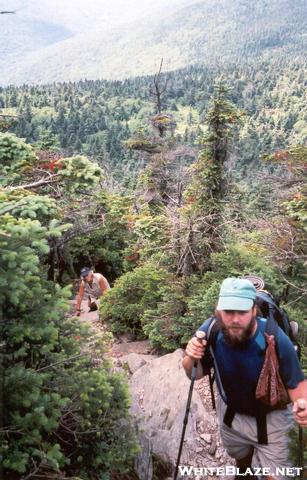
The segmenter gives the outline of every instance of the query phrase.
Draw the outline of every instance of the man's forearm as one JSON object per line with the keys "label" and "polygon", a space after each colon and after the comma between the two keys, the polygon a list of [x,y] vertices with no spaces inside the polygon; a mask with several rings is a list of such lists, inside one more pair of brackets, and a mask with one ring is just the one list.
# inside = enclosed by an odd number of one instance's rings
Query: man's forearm
{"label": "man's forearm", "polygon": [[294,416],[295,421],[302,427],[307,428],[307,380],[305,379],[299,383],[295,389],[288,389],[289,396],[293,403],[293,409],[292,409]]}
{"label": "man's forearm", "polygon": [[[183,359],[182,364],[188,377],[191,378],[192,373],[192,369],[194,365],[195,361],[195,360],[190,357],[187,354]],[[199,360],[198,362],[196,374],[196,378],[197,380],[203,377],[204,376],[204,372],[201,364]]]}
{"label": "man's forearm", "polygon": [[307,378],[299,383],[295,389],[288,389],[288,393],[292,402],[293,402],[299,399],[305,399],[307,402]]}
{"label": "man's forearm", "polygon": [[292,389],[288,388],[288,390],[289,396],[292,402],[294,402],[300,398],[304,398],[307,402],[307,381],[306,379],[299,383],[297,387]]}
{"label": "man's forearm", "polygon": [[80,306],[81,308],[81,303],[83,298],[84,292],[83,288],[82,290],[79,290],[76,300],[76,308],[77,312],[79,309],[79,311],[81,310]]}

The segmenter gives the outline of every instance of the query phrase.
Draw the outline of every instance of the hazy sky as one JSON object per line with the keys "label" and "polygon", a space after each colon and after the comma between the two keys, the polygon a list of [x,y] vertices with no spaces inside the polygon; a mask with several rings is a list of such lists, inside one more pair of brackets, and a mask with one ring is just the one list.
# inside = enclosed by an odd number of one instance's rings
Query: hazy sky
{"label": "hazy sky", "polygon": [[0,10],[16,10],[16,15],[22,19],[31,19],[50,21],[63,24],[74,31],[82,30],[92,23],[94,27],[100,23],[112,27],[124,23],[134,21],[143,17],[147,18],[151,15],[163,10],[163,13],[171,12],[174,7],[179,7],[196,2],[198,0],[0,0]]}

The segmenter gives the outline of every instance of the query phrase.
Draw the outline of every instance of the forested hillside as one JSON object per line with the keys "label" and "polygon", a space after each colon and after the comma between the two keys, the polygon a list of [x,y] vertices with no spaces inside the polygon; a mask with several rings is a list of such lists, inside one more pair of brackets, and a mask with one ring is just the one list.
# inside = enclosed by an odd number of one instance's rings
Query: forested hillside
{"label": "forested hillside", "polygon": [[[103,299],[100,310],[101,320],[112,333],[131,332],[135,338],[147,338],[160,354],[182,346],[214,308],[220,282],[226,276],[239,276],[252,273],[264,277],[267,288],[277,296],[292,318],[300,323],[299,340],[305,346],[303,311],[306,297],[304,281],[306,216],[303,175],[307,149],[299,141],[303,132],[299,126],[288,128],[284,117],[282,124],[288,136],[281,139],[286,148],[275,151],[277,139],[270,135],[271,149],[264,143],[259,146],[269,154],[264,160],[269,167],[261,179],[259,168],[247,163],[245,171],[236,166],[231,146],[233,139],[242,131],[246,116],[239,107],[246,98],[238,92],[252,91],[252,85],[238,83],[230,96],[222,82],[208,85],[196,69],[191,72],[207,90],[191,90],[186,71],[168,84],[168,101],[183,133],[177,138],[174,117],[160,108],[155,115],[148,100],[149,79],[140,79],[126,84],[94,82],[34,88],[8,89],[1,92],[1,99],[17,112],[24,101],[25,113],[14,119],[16,132],[36,140],[35,149],[11,133],[0,133],[1,177],[1,250],[4,263],[0,286],[2,343],[1,350],[4,368],[2,399],[6,408],[1,412],[3,473],[5,479],[19,479],[39,473],[44,478],[118,479],[131,478],[132,460],[137,450],[135,436],[129,422],[127,393],[121,379],[110,371],[108,363],[102,360],[106,339],[92,338],[76,319],[65,316],[70,290],[59,286],[71,283],[83,264],[92,265],[112,282],[112,288]],[[69,157],[65,151],[77,152],[77,144],[60,146],[68,135],[62,127],[69,118],[77,133],[82,133],[82,114],[88,113],[87,119],[92,119],[93,108],[97,107],[95,122],[88,120],[88,128],[102,128],[107,138],[109,117],[119,126],[129,105],[130,116],[124,122],[135,121],[127,129],[127,141],[121,145],[122,150],[144,155],[144,166],[138,170],[136,188],[124,189],[127,172],[123,172],[114,189],[108,180],[108,170],[98,165],[100,158],[93,153],[92,160],[78,154]],[[300,101],[303,92],[299,86],[300,71],[293,69],[289,80],[279,79],[267,98],[278,99],[278,122],[286,112],[284,88]],[[257,113],[256,98],[249,103],[253,121],[249,128],[262,124]],[[196,151],[188,141],[196,128],[199,137]],[[264,113],[267,109],[274,114],[273,104],[259,101]],[[293,104],[295,126],[301,114]],[[48,125],[49,113],[62,109]],[[2,129],[7,130],[9,117],[3,117]],[[85,348],[90,341],[94,355]],[[60,118],[59,130],[51,130]],[[199,115],[205,122],[198,126]],[[162,78],[155,79],[161,87]]]}
{"label": "forested hillside", "polygon": [[[0,89],[0,113],[10,115],[20,115],[14,126],[14,117],[11,130],[31,143],[36,142],[38,146],[54,146],[68,154],[84,152],[106,168],[109,174],[126,183],[133,179],[140,166],[144,164],[144,157],[127,151],[122,143],[138,130],[148,134],[150,127],[149,119],[155,111],[151,77],[140,77],[123,82],[89,81],[67,84]],[[307,137],[306,110],[306,91],[305,87],[306,69],[300,61],[266,61],[256,60],[237,66],[233,65],[223,69],[199,67],[194,67],[162,75],[161,80],[168,84],[162,99],[163,110],[171,114],[174,121],[173,136],[178,144],[197,148],[200,133],[204,130],[204,124],[214,81],[222,75],[230,89],[230,98],[245,114],[236,130],[231,156],[233,167],[240,176],[246,167],[249,172],[259,169],[261,155],[283,148],[289,144],[305,142]],[[191,161],[194,154],[190,152],[187,161]]]}
{"label": "forested hillside", "polygon": [[[205,44],[210,46],[214,60],[168,72],[167,54],[157,74],[123,80],[89,80],[55,83],[51,74],[46,84],[0,87],[0,343],[1,376],[0,407],[0,477],[6,480],[48,479],[59,480],[135,480],[133,463],[138,450],[138,439],[129,411],[130,400],[126,381],[106,358],[113,336],[128,332],[134,340],[147,340],[158,356],[184,347],[197,328],[214,310],[221,281],[228,276],[258,275],[299,327],[298,340],[302,347],[301,362],[306,370],[306,325],[304,314],[306,303],[306,198],[305,171],[307,155],[306,67],[302,58],[303,2],[254,2],[251,7],[244,2],[225,2],[225,11],[210,0],[181,11],[151,31],[176,45],[181,40],[178,56],[187,64],[186,51],[191,52],[191,63],[204,55]],[[71,309],[82,266],[88,266],[106,276],[112,288],[102,297],[99,312],[102,335],[85,326]],[[54,38],[46,34],[46,43],[70,34],[67,30],[54,30]],[[204,13],[213,21],[206,30],[202,29]],[[293,460],[297,462],[297,436],[293,437]],[[204,43],[191,34],[200,29]],[[255,28],[247,31],[247,25],[256,17]],[[45,57],[46,75],[50,74],[47,56]],[[215,62],[225,45],[221,60]],[[239,12],[229,8],[239,4]],[[237,63],[239,53],[245,56]]]}
{"label": "forested hillside", "polygon": [[[79,5],[70,7],[75,10],[69,19],[68,8],[60,7],[61,15],[55,13],[56,6],[51,8],[46,1],[41,4],[33,1],[13,19],[0,18],[0,40],[6,46],[0,59],[1,85],[29,83],[35,84],[56,81],[76,81],[80,79],[124,79],[128,77],[154,73],[161,56],[165,57],[165,69],[172,70],[199,63],[207,66],[241,62],[242,57],[270,59],[303,57],[306,41],[306,3],[302,0],[257,0],[252,3],[239,0],[174,1],[168,3],[168,9],[163,8],[161,2],[146,2],[146,7],[138,6],[137,15],[122,14],[127,10],[116,3],[118,12],[117,17],[102,6],[101,2],[90,2],[86,5],[80,0],[80,16],[79,25],[76,19]],[[45,22],[43,30],[36,21],[37,11],[43,16]],[[124,17],[130,17],[128,22],[123,23]],[[129,10],[133,11],[133,3]]]}

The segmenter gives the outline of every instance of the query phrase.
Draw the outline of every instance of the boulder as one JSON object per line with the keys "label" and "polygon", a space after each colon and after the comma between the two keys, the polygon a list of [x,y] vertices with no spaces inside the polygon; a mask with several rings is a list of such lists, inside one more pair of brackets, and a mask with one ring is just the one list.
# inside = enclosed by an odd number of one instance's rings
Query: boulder
{"label": "boulder", "polygon": [[[129,383],[132,399],[131,411],[135,419],[139,430],[142,434],[139,438],[143,448],[142,457],[137,460],[136,469],[140,480],[151,480],[152,476],[147,472],[151,471],[150,462],[145,451],[150,454],[154,463],[157,458],[167,466],[175,467],[181,437],[186,406],[190,385],[190,381],[187,377],[182,366],[183,350],[179,349],[172,353],[156,358],[137,369],[130,379]],[[185,436],[180,465],[207,466],[218,467],[226,460],[221,449],[215,457],[218,442],[217,427],[215,412],[207,408],[198,391],[197,382],[192,397],[191,406]],[[170,470],[165,476],[160,475],[159,479],[167,478],[171,474]]]}
{"label": "boulder", "polygon": [[140,368],[144,365],[149,361],[150,355],[143,355],[135,353],[131,353],[122,357],[121,356],[120,361],[122,365],[127,365],[130,373],[133,374]]}

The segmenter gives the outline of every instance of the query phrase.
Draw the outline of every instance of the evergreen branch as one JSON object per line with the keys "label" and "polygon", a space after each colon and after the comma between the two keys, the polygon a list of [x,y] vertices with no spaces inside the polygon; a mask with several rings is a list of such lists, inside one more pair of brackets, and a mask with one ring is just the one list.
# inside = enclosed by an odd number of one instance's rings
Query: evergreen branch
{"label": "evergreen branch", "polygon": [[[2,209],[0,209],[0,215],[4,215],[13,211],[17,208],[21,206],[26,205],[28,201],[28,197],[26,197],[21,200],[15,203],[14,204]],[[5,236],[10,236],[8,235],[7,235]]]}

